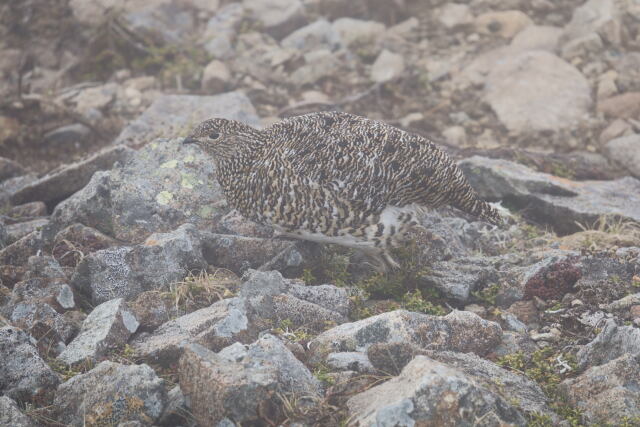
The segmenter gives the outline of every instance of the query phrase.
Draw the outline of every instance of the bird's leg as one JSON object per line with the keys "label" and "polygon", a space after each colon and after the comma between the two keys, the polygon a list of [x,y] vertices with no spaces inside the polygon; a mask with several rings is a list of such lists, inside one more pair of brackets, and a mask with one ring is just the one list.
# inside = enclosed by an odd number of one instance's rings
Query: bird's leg
{"label": "bird's leg", "polygon": [[383,260],[390,270],[396,270],[401,268],[401,265],[393,259],[391,255],[386,251],[383,251],[382,254]]}
{"label": "bird's leg", "polygon": [[368,258],[372,261],[370,264],[376,272],[383,274],[388,273],[401,267],[391,256],[387,251],[381,250],[366,250],[364,251]]}

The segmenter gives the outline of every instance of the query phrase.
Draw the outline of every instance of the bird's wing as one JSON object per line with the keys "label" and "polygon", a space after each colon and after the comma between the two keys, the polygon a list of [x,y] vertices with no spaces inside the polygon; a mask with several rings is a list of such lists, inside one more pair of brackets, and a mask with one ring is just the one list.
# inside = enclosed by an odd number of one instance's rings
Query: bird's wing
{"label": "bird's wing", "polygon": [[408,204],[413,203],[410,192],[417,187],[424,187],[424,174],[430,172],[423,167],[433,163],[429,157],[439,152],[430,141],[380,122],[345,113],[323,112],[294,117],[275,124],[265,130],[271,139],[278,142],[270,147],[270,157],[286,159],[297,173],[323,185],[330,186],[346,199],[363,203],[369,209],[377,210],[391,204]]}

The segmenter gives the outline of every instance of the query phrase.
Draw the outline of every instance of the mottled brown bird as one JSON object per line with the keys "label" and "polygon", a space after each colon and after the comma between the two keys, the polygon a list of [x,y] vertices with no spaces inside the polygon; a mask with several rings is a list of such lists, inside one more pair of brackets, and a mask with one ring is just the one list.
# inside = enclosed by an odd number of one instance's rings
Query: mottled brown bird
{"label": "mottled brown bird", "polygon": [[399,267],[387,250],[406,242],[408,232],[417,225],[417,216],[427,209],[450,205],[496,225],[502,222],[500,215],[491,205],[479,199],[456,164],[430,141],[420,136],[406,132],[381,122],[341,112],[322,112],[293,117],[259,130],[239,122],[219,118],[207,120],[196,126],[184,142],[195,143],[211,155],[217,166],[217,178],[229,204],[248,219],[273,226],[275,230],[285,236],[325,243],[333,243],[361,250],[376,260],[381,268]]}

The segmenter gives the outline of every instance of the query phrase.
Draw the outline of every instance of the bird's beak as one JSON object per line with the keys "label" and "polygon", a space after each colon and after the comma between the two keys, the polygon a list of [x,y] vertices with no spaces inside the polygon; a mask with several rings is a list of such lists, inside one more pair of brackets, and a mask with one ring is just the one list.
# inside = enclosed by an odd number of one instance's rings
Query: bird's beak
{"label": "bird's beak", "polygon": [[197,144],[198,142],[198,140],[194,138],[190,137],[187,137],[183,139],[183,144]]}

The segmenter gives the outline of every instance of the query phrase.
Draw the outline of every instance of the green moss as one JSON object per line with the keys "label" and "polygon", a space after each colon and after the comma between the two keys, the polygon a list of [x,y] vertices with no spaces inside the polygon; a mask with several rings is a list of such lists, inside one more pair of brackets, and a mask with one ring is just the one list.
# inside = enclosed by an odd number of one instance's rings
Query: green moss
{"label": "green moss", "polygon": [[500,290],[500,285],[496,284],[492,284],[479,291],[472,292],[472,295],[482,302],[492,306],[496,305],[496,299],[498,294]]}
{"label": "green moss", "polygon": [[431,302],[425,299],[420,291],[416,289],[412,292],[407,293],[403,296],[402,301],[402,307],[410,311],[419,312],[432,315],[442,315],[446,314],[446,310],[442,306],[434,304]]}

